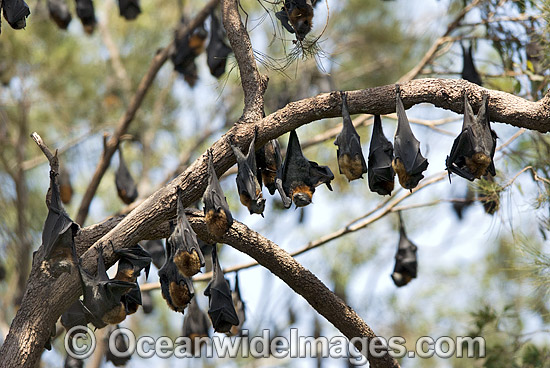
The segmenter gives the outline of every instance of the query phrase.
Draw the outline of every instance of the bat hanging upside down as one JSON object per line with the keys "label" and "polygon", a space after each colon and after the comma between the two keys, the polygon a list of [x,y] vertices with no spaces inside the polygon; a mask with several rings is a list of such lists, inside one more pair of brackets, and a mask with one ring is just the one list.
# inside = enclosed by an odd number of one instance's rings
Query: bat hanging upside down
{"label": "bat hanging upside down", "polygon": [[214,168],[213,162],[212,151],[208,150],[208,170],[209,178],[208,184],[203,196],[205,220],[208,232],[214,236],[217,239],[221,238],[234,222],[228,205]]}
{"label": "bat hanging upside down", "polygon": [[312,197],[316,187],[325,183],[330,190],[332,190],[330,183],[334,178],[334,175],[328,166],[319,166],[316,162],[310,161],[303,155],[296,131],[292,130],[290,134],[288,146],[283,168],[283,189],[287,196],[290,197],[297,207],[302,207],[312,203]]}
{"label": "bat hanging upside down", "polygon": [[464,97],[464,119],[461,133],[455,140],[452,147],[450,155],[447,156],[446,163],[449,174],[454,173],[471,181],[489,173],[494,176],[496,172],[493,159],[496,148],[496,133],[491,129],[490,125],[488,109],[488,97],[484,94],[481,106],[475,118],[472,109],[465,92]]}
{"label": "bat hanging upside down", "polygon": [[280,21],[282,25],[289,33],[296,34],[296,38],[301,42],[311,30],[312,26],[312,21],[314,14],[313,6],[314,6],[317,0],[285,0],[283,7],[280,11],[275,13],[276,16]]}
{"label": "bat hanging upside down", "polygon": [[246,157],[238,147],[230,144],[236,158],[238,166],[238,173],[236,179],[238,191],[241,203],[246,206],[251,214],[259,214],[263,216],[263,212],[265,207],[265,200],[263,197],[260,185],[256,175],[257,171],[255,149],[255,145],[256,131],[251,142]]}
{"label": "bat hanging upside down", "polygon": [[343,123],[342,130],[336,138],[334,144],[338,146],[337,153],[338,162],[340,173],[345,175],[349,182],[350,181],[362,178],[363,174],[367,172],[367,166],[363,155],[360,141],[360,137],[353,125],[349,112],[347,102],[347,96],[345,92],[341,92],[342,102],[342,107]]}

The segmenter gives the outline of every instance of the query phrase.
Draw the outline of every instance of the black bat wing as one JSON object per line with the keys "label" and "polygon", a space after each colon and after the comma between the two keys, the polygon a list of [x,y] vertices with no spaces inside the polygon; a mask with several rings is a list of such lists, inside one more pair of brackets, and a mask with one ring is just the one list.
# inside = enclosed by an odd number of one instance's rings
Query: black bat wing
{"label": "black bat wing", "polygon": [[45,253],[45,259],[48,259],[61,257],[66,258],[70,256],[76,259],[76,254],[74,248],[74,237],[79,230],[79,226],[71,220],[64,210],[60,196],[59,187],[55,179],[56,174],[50,170],[50,200],[48,208],[48,213],[42,234],[42,243]]}
{"label": "black bat wing", "polygon": [[[489,158],[490,162],[488,166],[488,169],[493,176],[496,175],[493,158],[496,148],[496,141],[497,137],[495,132],[491,128],[488,107],[488,95],[484,93],[481,106],[476,117],[476,123],[473,130],[477,130],[476,135],[480,137],[475,148],[476,153],[481,152]],[[482,174],[486,176],[486,172]]]}
{"label": "black bat wing", "polygon": [[228,56],[232,51],[231,47],[228,46],[224,40],[225,37],[223,28],[217,16],[212,11],[211,18],[211,35],[209,43],[206,50],[207,54],[207,63],[211,73],[214,77],[219,78],[224,73]]}
{"label": "black bat wing", "polygon": [[370,190],[381,195],[390,195],[394,187],[394,181],[395,173],[392,166],[393,156],[393,146],[384,135],[380,115],[375,115],[369,151],[368,162],[368,181]]}
{"label": "black bat wing", "polygon": [[462,78],[470,82],[477,84],[481,86],[482,85],[482,81],[480,76],[476,69],[473,58],[472,53],[472,45],[469,46],[467,50],[461,42],[461,44],[463,55],[463,65]]}
{"label": "black bat wing", "polygon": [[26,19],[30,14],[30,10],[28,6],[24,0],[4,0],[2,5],[4,17],[13,29],[20,29],[25,28],[26,24]]}
{"label": "black bat wing", "polygon": [[61,323],[68,332],[72,327],[77,326],[86,326],[89,322],[86,315],[85,310],[80,300],[76,300],[61,316]]}
{"label": "black bat wing", "polygon": [[191,338],[196,337],[204,337],[209,336],[209,328],[210,326],[209,319],[206,313],[200,309],[196,300],[194,297],[190,304],[187,313],[186,313],[183,325],[182,336]]}
{"label": "black bat wing", "polygon": [[231,328],[231,335],[237,335],[239,334],[246,319],[245,307],[245,303],[243,302],[240,290],[238,273],[236,273],[235,278],[235,286],[232,292],[232,296],[233,304],[237,313],[239,324]]}
{"label": "black bat wing", "polygon": [[119,271],[121,267],[132,271],[132,278],[137,278],[142,270],[145,270],[146,278],[147,279],[149,274],[150,266],[152,259],[150,254],[138,244],[137,244],[132,247],[116,250],[113,252],[120,257],[119,262]]}
{"label": "black bat wing", "polygon": [[209,307],[208,311],[213,327],[216,332],[229,332],[232,326],[239,325],[239,320],[232,301],[231,291],[228,283],[219,264],[219,263],[215,246],[212,253],[213,271],[213,275],[212,279],[205,290],[203,294],[209,297]]}
{"label": "black bat wing", "polygon": [[309,171],[309,182],[311,186],[316,187],[325,183],[328,189],[332,191],[331,182],[334,178],[334,175],[328,166],[319,166],[316,162],[312,161],[308,161],[310,166]]}
{"label": "black bat wing", "polygon": [[120,160],[119,167],[116,173],[115,182],[118,194],[121,199],[125,204],[129,204],[133,202],[138,196],[137,187],[135,182],[127,168],[121,149],[119,147],[119,156]]}
{"label": "black bat wing", "polygon": [[63,29],[67,29],[68,26],[72,19],[72,16],[66,3],[65,0],[48,0],[47,2],[49,14],[51,18],[52,18],[59,28]]}
{"label": "black bat wing", "polygon": [[343,123],[342,130],[336,138],[334,144],[338,146],[337,155],[340,173],[345,175],[349,181],[361,178],[363,174],[367,172],[367,166],[363,154],[360,141],[360,137],[353,125],[349,112],[347,102],[347,97],[346,93],[342,93],[342,107]]}
{"label": "black bat wing", "polygon": [[[421,155],[420,148],[420,143],[413,134],[398,89],[396,96],[396,107],[398,119],[398,125],[394,140],[394,153],[395,157],[394,162],[399,159],[402,165],[402,170],[398,170],[394,165],[394,169],[400,176],[400,183],[407,189],[411,189],[417,186],[418,182],[423,178],[422,172],[428,168],[428,160]],[[400,171],[404,171],[404,175],[400,174]],[[402,180],[404,176],[406,179]]]}
{"label": "black bat wing", "polygon": [[[293,129],[290,133],[286,156],[283,164],[282,187],[287,197],[290,196],[294,186],[305,184],[311,180],[309,180],[310,174],[310,164],[303,154],[301,148],[296,132]],[[288,203],[288,207],[285,205],[288,209],[291,203]]]}
{"label": "black bat wing", "polygon": [[133,20],[137,18],[137,17],[141,12],[140,3],[139,5],[139,0],[118,0],[119,6],[120,15],[124,17],[125,19],[129,20]]}
{"label": "black bat wing", "polygon": [[150,254],[153,263],[159,270],[165,262],[165,251],[163,243],[159,238],[154,240],[150,240],[143,242],[142,247]]}

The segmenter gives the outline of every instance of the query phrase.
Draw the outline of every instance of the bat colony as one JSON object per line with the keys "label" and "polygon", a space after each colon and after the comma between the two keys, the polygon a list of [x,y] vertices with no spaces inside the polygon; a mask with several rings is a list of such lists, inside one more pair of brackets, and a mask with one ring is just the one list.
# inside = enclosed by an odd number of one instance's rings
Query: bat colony
{"label": "bat colony", "polygon": [[[73,192],[68,171],[63,168],[60,174],[50,171],[50,187],[47,197],[48,213],[42,234],[43,270],[54,278],[76,267],[80,276],[83,298],[72,304],[61,317],[62,325],[68,330],[74,326],[91,323],[97,328],[118,324],[142,307],[147,314],[152,312],[152,302],[150,292],[142,293],[137,280],[143,269],[147,280],[151,261],[158,269],[162,296],[172,310],[183,313],[186,309],[182,335],[192,338],[209,336],[209,324],[215,331],[235,335],[239,334],[245,320],[245,305],[241,297],[238,274],[232,291],[220,265],[216,244],[207,244],[197,237],[186,216],[180,192],[177,199],[176,218],[171,223],[171,233],[163,245],[162,240],[150,240],[122,250],[104,246],[97,248],[96,273],[90,274],[82,268],[73,243],[80,227],[70,219],[62,206],[71,200]],[[398,120],[393,144],[384,136],[381,117],[375,114],[367,161],[363,154],[361,140],[351,119],[348,103],[353,104],[347,93],[341,92],[342,129],[334,141],[339,171],[349,181],[360,179],[367,173],[369,190],[383,196],[392,194],[396,173],[401,187],[412,191],[424,177],[429,161],[421,154],[420,143],[414,135],[405,111],[400,88],[396,85],[395,101]],[[239,147],[230,136],[228,141],[238,166],[236,181],[240,201],[251,214],[263,215],[266,200],[263,196],[262,185],[266,186],[272,196],[277,191],[285,208],[306,206],[312,203],[316,188],[324,184],[332,191],[331,182],[335,177],[330,168],[309,160],[304,156],[296,131],[290,131],[284,162],[278,140],[274,139],[259,148],[256,144],[257,130],[247,147]],[[497,134],[491,129],[488,96],[484,94],[476,115],[464,90],[464,119],[461,132],[455,140],[446,161],[446,171],[472,181],[485,175],[490,179],[496,174],[494,158]],[[221,242],[233,224],[233,218],[215,170],[213,150],[208,150],[206,156],[208,184],[202,198],[205,222],[211,237]],[[176,32],[174,53],[171,58],[175,68],[192,87],[198,78],[195,59],[203,52],[208,33],[202,25],[183,38]],[[302,41],[311,29],[315,0],[285,0],[282,9],[275,14],[285,29]],[[392,278],[397,288],[406,285],[417,276],[417,247],[407,238],[402,218],[399,212],[399,239]],[[209,44],[206,48],[208,66],[212,75],[218,78],[223,74],[231,48],[226,44],[224,30],[214,11],[211,15]],[[119,146],[119,166],[115,176],[116,192],[124,203],[131,204],[138,196],[137,188]],[[204,292],[209,301],[207,314],[199,308],[191,278],[207,265],[203,253],[211,253],[212,278]],[[24,0],[4,0],[2,10],[5,18],[12,27],[17,29],[24,28],[30,11]],[[88,34],[93,32],[96,22],[92,0],[76,0],[76,12]],[[51,17],[60,28],[66,29],[72,17],[64,0],[47,0]],[[472,44],[467,49],[461,44],[464,58],[462,77],[481,86],[482,81],[475,68],[472,56]],[[136,18],[141,11],[138,0],[119,0],[120,15],[130,20]],[[117,274],[112,279],[107,275],[104,255],[109,249],[118,262]],[[81,367],[83,362],[67,357],[65,367]],[[106,357],[117,366],[125,364],[126,360],[111,356]],[[499,203],[485,203],[488,212],[495,212]],[[124,350],[125,339],[115,342]],[[200,348],[191,346],[191,353]]]}

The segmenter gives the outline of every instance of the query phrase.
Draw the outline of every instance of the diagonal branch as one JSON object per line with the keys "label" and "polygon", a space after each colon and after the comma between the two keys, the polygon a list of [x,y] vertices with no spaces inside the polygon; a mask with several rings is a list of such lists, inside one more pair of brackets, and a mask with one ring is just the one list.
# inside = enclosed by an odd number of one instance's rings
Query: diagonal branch
{"label": "diagonal branch", "polygon": [[[377,335],[361,318],[355,311],[331,291],[312,273],[295,260],[290,254],[271,241],[239,222],[235,221],[232,227],[225,235],[223,239],[225,243],[252,257],[282,280],[297,293],[303,296],[306,300],[318,313],[322,315],[349,339],[356,337],[365,337],[368,342]],[[367,357],[372,367],[399,367],[398,363],[387,354],[382,357],[377,358],[368,353],[367,346],[355,345]],[[210,239],[203,216],[200,212],[196,211],[187,217],[193,228],[202,239]]]}

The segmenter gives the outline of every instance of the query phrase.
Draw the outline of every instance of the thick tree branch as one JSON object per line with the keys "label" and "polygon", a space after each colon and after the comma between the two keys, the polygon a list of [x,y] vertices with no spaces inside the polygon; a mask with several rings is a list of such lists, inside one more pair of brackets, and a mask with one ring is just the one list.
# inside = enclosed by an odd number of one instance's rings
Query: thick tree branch
{"label": "thick tree branch", "polygon": [[244,111],[240,121],[247,122],[255,122],[262,118],[264,102],[264,94],[267,87],[268,77],[260,74],[257,68],[249,35],[241,20],[238,8],[238,0],[222,0],[223,24],[238,64],[244,95]]}
{"label": "thick tree branch", "polygon": [[[318,313],[322,315],[349,339],[356,337],[364,337],[369,340],[377,336],[352,308],[347,305],[331,291],[312,273],[295,260],[290,254],[266,238],[252,230],[242,223],[235,221],[230,229],[224,236],[223,241],[238,250],[249,255],[286,283],[293,290],[304,297],[307,301]],[[206,239],[210,238],[202,213],[195,211],[192,215],[187,212],[189,220],[193,228],[201,238]],[[381,358],[375,358],[369,353],[367,357],[372,367],[399,367],[398,363],[388,355]],[[363,346],[357,345],[358,350],[362,351]]]}
{"label": "thick tree branch", "polygon": [[[125,134],[137,111],[143,101],[159,70],[168,59],[174,50],[174,40],[169,45],[162,49],[156,54],[151,63],[148,70],[141,80],[134,95],[131,99],[130,103],[125,113],[120,119],[114,133],[105,146],[103,155],[100,159],[90,183],[84,195],[75,220],[78,224],[83,225],[88,213],[90,204],[105,173],[110,164],[111,159],[118,148],[121,136]],[[213,8],[218,4],[218,0],[210,0],[192,21],[183,26],[176,32],[184,36],[188,34],[199,25],[202,24]]]}

